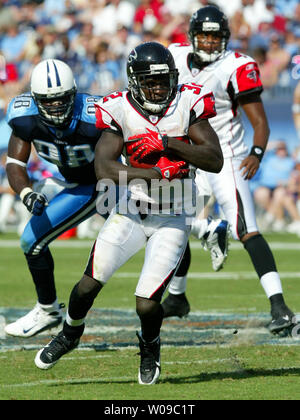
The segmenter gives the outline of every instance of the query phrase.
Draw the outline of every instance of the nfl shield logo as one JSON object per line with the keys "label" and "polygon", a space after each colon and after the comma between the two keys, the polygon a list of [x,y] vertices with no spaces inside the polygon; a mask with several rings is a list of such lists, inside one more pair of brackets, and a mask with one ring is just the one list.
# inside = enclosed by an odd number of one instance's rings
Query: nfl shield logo
{"label": "nfl shield logo", "polygon": [[149,115],[151,116],[149,117],[151,122],[154,124],[157,123],[158,119],[158,116],[153,115]]}
{"label": "nfl shield logo", "polygon": [[198,75],[200,71],[198,68],[192,68],[192,76],[194,77]]}

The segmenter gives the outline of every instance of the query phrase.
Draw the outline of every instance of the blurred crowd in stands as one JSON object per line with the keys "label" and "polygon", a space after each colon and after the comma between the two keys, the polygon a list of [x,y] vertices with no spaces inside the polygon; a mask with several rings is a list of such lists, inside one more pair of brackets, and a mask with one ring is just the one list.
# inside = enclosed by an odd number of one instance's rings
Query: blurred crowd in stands
{"label": "blurred crowd in stands", "polygon": [[[33,67],[41,60],[48,58],[58,58],[69,64],[73,70],[79,91],[100,95],[125,88],[127,83],[125,65],[129,52],[139,43],[155,39],[166,46],[174,42],[189,42],[187,34],[191,14],[200,8],[209,4],[217,5],[228,15],[231,31],[230,48],[252,56],[259,64],[266,99],[285,91],[292,96],[300,77],[300,0],[162,0],[0,0],[0,148],[5,135],[8,141],[9,133],[3,119],[9,102],[14,96],[29,90],[30,75]],[[263,160],[260,171],[252,182],[253,193],[258,210],[262,215],[262,228],[278,231],[288,230],[300,235],[300,148],[291,151],[287,146],[288,139],[271,139],[269,149]],[[7,214],[8,223],[12,213],[8,212],[9,204],[16,201],[6,181],[4,160],[6,151],[4,147],[0,165],[0,231],[6,229],[3,216]],[[40,163],[40,176],[45,176],[44,163]]]}

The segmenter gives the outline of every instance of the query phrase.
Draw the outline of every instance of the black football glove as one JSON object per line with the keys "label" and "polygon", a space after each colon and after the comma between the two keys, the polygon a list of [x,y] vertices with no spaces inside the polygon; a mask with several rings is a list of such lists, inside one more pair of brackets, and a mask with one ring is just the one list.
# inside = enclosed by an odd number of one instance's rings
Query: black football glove
{"label": "black football glove", "polygon": [[23,203],[26,207],[29,212],[36,216],[40,216],[43,212],[45,206],[48,206],[48,201],[45,195],[35,192],[29,192],[24,196],[23,201]]}

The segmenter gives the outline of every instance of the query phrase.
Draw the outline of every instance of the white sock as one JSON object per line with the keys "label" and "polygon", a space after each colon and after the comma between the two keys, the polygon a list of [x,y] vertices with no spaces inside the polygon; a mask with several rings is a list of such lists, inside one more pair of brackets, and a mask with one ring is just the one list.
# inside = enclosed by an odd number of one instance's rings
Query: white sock
{"label": "white sock", "polygon": [[278,273],[276,272],[270,272],[263,275],[260,280],[262,286],[268,298],[276,294],[283,294],[282,286],[280,278]]}
{"label": "white sock", "polygon": [[208,226],[208,222],[207,219],[200,219],[194,218],[192,222],[191,230],[191,234],[197,238],[197,239],[201,239],[207,231]]}
{"label": "white sock", "polygon": [[184,293],[186,289],[187,277],[187,276],[180,277],[176,276],[175,276],[171,282],[169,287],[169,291],[171,294],[178,295]]}
{"label": "white sock", "polygon": [[77,327],[83,325],[85,320],[85,318],[77,320],[72,319],[69,315],[68,311],[67,310],[66,318],[66,322],[69,326],[73,327]]}
{"label": "white sock", "polygon": [[44,304],[38,303],[39,306],[45,311],[49,313],[60,310],[60,307],[58,303],[57,299],[51,304]]}

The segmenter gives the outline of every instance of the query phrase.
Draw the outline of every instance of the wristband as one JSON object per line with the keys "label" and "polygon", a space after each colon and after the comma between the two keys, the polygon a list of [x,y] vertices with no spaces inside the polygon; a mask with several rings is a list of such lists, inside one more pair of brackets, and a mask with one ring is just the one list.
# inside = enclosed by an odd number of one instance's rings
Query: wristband
{"label": "wristband", "polygon": [[25,196],[29,193],[33,192],[33,191],[30,187],[26,187],[19,193],[21,194],[19,194],[22,201],[23,202]]}
{"label": "wristband", "polygon": [[262,159],[264,154],[264,149],[262,147],[258,146],[253,146],[251,149],[250,154],[248,155],[252,155],[257,157],[260,162],[261,162]]}
{"label": "wristband", "polygon": [[21,161],[13,158],[7,157],[6,164],[6,165],[12,163],[13,163],[25,168],[27,167],[27,163]]}

